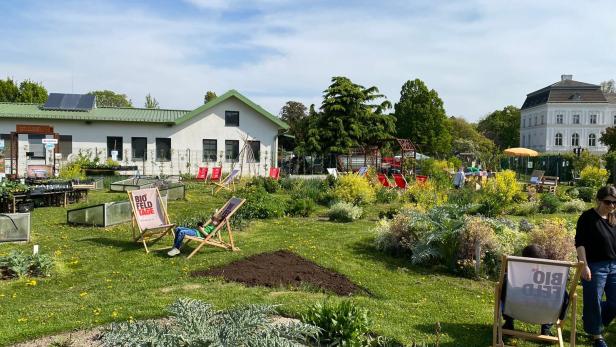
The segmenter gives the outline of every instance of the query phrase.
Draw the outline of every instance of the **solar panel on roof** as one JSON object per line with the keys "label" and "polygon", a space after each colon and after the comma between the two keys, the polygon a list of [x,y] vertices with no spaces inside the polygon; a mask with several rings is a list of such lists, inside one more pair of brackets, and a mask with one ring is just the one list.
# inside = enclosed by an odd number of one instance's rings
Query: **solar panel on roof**
{"label": "solar panel on roof", "polygon": [[44,105],[42,109],[53,110],[87,111],[93,109],[95,105],[95,96],[87,94],[72,94],[54,93],[50,93],[47,101]]}

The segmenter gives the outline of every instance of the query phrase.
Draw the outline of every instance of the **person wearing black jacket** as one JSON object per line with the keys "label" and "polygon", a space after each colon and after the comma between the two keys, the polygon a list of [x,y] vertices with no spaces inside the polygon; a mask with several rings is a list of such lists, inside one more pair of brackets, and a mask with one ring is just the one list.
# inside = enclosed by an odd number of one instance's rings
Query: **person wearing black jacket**
{"label": "person wearing black jacket", "polygon": [[[582,213],[578,220],[576,229],[575,242],[578,259],[586,264],[581,274],[583,290],[583,317],[584,329],[593,339],[593,347],[608,347],[601,334],[616,316],[616,216],[614,212],[616,208],[616,188],[612,186],[606,186],[599,189],[596,195],[597,206]],[[605,292],[606,301],[601,300]]]}

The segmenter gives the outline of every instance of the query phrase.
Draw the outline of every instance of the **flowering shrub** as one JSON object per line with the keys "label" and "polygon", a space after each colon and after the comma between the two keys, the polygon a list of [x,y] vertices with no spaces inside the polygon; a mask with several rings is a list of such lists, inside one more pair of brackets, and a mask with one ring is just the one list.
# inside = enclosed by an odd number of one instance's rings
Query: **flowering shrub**
{"label": "flowering shrub", "polygon": [[349,203],[357,205],[373,203],[376,199],[374,188],[372,186],[366,178],[352,174],[340,176],[335,186],[332,191],[335,200]]}
{"label": "flowering shrub", "polygon": [[497,247],[496,235],[490,224],[480,217],[466,217],[463,228],[460,231],[458,241],[458,255],[459,259],[475,259],[475,252],[477,244],[481,247],[482,257],[488,249],[493,249]]}
{"label": "flowering shrub", "polygon": [[598,167],[592,166],[586,166],[580,173],[580,179],[579,184],[582,186],[595,188],[595,189],[605,185],[607,181],[609,175],[607,170]]}
{"label": "flowering shrub", "polygon": [[508,203],[512,202],[514,198],[521,190],[520,186],[517,182],[516,177],[516,173],[511,170],[507,170],[498,173],[494,179],[490,179],[486,184],[484,189],[487,194],[497,197],[500,202],[504,203]]}
{"label": "flowering shrub", "polygon": [[545,193],[541,196],[540,205],[540,211],[543,213],[553,213],[557,212],[560,207],[561,207],[562,203],[556,195],[549,193]]}
{"label": "flowering shrub", "polygon": [[430,180],[423,182],[414,182],[408,185],[406,190],[403,195],[403,200],[407,202],[415,203],[416,205],[426,209],[432,208],[446,203],[448,198],[446,190],[439,190],[437,186]]}
{"label": "flowering shrub", "polygon": [[594,200],[596,195],[597,189],[596,189],[592,187],[580,187],[576,190],[578,190],[579,196],[580,199],[586,202],[590,202]]}
{"label": "flowering shrub", "polygon": [[376,187],[376,201],[379,203],[389,203],[393,202],[397,200],[399,196],[397,191],[394,189],[380,186],[382,187]]}
{"label": "flowering shrub", "polygon": [[334,204],[328,212],[329,219],[332,221],[343,222],[351,222],[360,218],[363,214],[363,210],[360,206],[355,206],[350,203],[340,202],[335,204]]}
{"label": "flowering shrub", "polygon": [[514,205],[513,206],[510,211],[511,215],[522,216],[527,216],[532,215],[538,212],[539,210],[539,205],[537,202],[530,201],[526,202],[525,202]]}
{"label": "flowering shrub", "polygon": [[530,236],[530,241],[540,246],[545,251],[547,258],[555,260],[568,260],[572,259],[575,253],[574,238],[573,232],[569,230],[564,220],[560,219],[554,219],[552,220],[545,220],[531,231]]}

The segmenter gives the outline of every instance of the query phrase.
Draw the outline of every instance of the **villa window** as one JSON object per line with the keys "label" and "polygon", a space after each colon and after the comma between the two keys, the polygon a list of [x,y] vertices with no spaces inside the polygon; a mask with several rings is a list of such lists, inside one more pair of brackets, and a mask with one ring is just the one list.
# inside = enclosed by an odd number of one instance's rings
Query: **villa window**
{"label": "villa window", "polygon": [[562,114],[558,114],[556,117],[556,123],[559,124],[563,124],[563,116]]}
{"label": "villa window", "polygon": [[544,115],[542,115],[541,118],[541,125],[545,124],[544,123]]}
{"label": "villa window", "polygon": [[594,115],[590,115],[590,124],[597,124],[597,115],[596,115],[592,114]]}
{"label": "villa window", "polygon": [[616,125],[616,115],[614,115],[613,124]]}
{"label": "villa window", "polygon": [[571,143],[571,145],[575,147],[579,146],[579,135],[577,133],[573,133],[575,134],[572,134]]}
{"label": "villa window", "polygon": [[596,135],[594,134],[590,134],[588,138],[588,144],[591,148],[592,147],[596,146]]}
{"label": "villa window", "polygon": [[579,114],[575,114],[574,116],[573,114],[573,124],[580,124],[580,116]]}
{"label": "villa window", "polygon": [[558,146],[562,146],[563,142],[563,138],[561,133],[557,133],[555,136],[555,145]]}

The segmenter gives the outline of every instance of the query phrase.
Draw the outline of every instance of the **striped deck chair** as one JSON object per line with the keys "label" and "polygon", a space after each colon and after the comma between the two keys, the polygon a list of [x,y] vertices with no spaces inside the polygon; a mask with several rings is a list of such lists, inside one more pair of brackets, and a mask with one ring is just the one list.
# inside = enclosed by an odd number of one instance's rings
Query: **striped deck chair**
{"label": "striped deck chair", "polygon": [[226,177],[223,181],[219,183],[215,182],[214,183],[217,187],[214,191],[213,189],[213,194],[214,194],[218,193],[221,189],[234,190],[235,188],[234,181],[237,175],[239,174],[240,170],[238,169],[233,169]]}
{"label": "striped deck chair", "polygon": [[382,173],[378,173],[377,176],[378,179],[381,184],[385,187],[392,187],[392,185],[386,175]]}
{"label": "striped deck chair", "polygon": [[403,175],[394,173],[395,174],[392,174],[393,177],[397,187],[401,189],[406,189],[407,187],[407,182]]}
{"label": "striped deck chair", "polygon": [[175,225],[170,222],[167,212],[157,187],[138,190],[133,190],[128,192],[129,200],[131,204],[133,216],[132,223],[133,238],[135,242],[142,242],[147,254],[149,251],[147,243],[153,244],[170,233],[173,238],[173,229]]}

